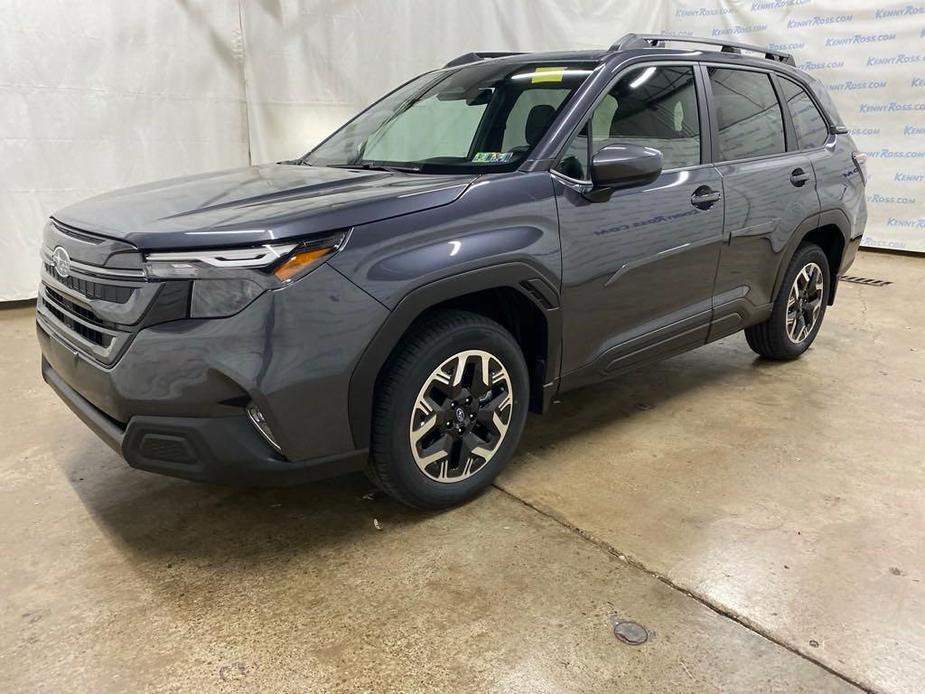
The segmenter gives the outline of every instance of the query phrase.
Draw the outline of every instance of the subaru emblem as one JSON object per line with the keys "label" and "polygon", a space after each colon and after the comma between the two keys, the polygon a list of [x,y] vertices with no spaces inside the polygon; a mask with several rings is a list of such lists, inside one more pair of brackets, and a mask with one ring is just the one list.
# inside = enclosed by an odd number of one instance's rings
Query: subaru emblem
{"label": "subaru emblem", "polygon": [[70,268],[70,260],[69,255],[63,247],[59,246],[54,249],[52,256],[52,263],[56,273],[60,278],[65,278],[69,276]]}

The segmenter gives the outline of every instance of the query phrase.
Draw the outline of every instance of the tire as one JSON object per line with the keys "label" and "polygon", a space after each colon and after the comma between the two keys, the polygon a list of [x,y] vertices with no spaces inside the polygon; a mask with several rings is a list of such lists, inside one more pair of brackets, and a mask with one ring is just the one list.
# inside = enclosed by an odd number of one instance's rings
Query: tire
{"label": "tire", "polygon": [[[509,461],[517,447],[526,420],[529,397],[529,379],[524,357],[515,339],[500,324],[477,314],[455,310],[441,310],[414,324],[387,363],[377,386],[373,411],[371,454],[369,475],[383,491],[406,505],[422,509],[438,509],[462,503],[486,488]],[[487,367],[489,385],[483,383]]]}
{"label": "tire", "polygon": [[790,360],[798,358],[810,347],[819,332],[825,313],[831,289],[831,275],[827,257],[820,247],[813,244],[806,244],[799,247],[790,263],[774,302],[771,316],[767,321],[745,329],[746,340],[753,351],[765,358],[775,360]]}

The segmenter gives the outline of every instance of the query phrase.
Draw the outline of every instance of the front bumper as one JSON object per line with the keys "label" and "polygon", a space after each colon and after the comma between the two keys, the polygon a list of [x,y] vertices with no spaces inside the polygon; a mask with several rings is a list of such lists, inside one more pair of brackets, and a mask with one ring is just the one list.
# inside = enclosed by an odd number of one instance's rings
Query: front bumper
{"label": "front bumper", "polygon": [[[37,332],[43,356],[42,377],[83,421],[134,468],[195,480],[252,485],[294,484],[360,469],[365,464],[367,449],[356,447],[350,427],[347,405],[350,377],[364,348],[387,315],[387,310],[330,267],[322,266],[286,289],[267,292],[239,314],[223,319],[174,321],[141,329],[115,364],[108,369],[79,353],[52,325],[38,316]],[[277,452],[265,441],[244,413],[248,403],[255,403],[263,413],[282,451]]]}
{"label": "front bumper", "polygon": [[358,450],[328,457],[299,462],[284,460],[272,451],[244,417],[187,417],[135,416],[123,427],[95,407],[62,379],[43,358],[42,373],[44,379],[78,417],[108,445],[119,454],[134,468],[195,481],[254,486],[283,486],[313,481],[361,469],[365,466],[367,450]]}

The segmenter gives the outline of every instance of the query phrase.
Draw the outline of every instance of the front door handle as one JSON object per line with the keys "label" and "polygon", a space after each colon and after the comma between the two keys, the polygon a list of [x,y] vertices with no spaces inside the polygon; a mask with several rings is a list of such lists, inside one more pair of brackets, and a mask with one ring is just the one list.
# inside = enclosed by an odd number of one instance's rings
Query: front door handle
{"label": "front door handle", "polygon": [[799,187],[803,186],[808,181],[811,179],[812,175],[801,168],[795,168],[790,175],[790,181],[794,186]]}
{"label": "front door handle", "polygon": [[706,185],[702,185],[695,190],[691,197],[691,204],[699,209],[708,209],[721,199],[721,193],[712,189]]}

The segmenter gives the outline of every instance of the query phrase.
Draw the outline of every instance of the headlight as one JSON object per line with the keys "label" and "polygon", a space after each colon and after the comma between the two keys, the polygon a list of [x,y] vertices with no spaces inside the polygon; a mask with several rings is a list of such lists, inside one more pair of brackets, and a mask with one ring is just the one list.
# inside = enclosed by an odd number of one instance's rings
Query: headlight
{"label": "headlight", "polygon": [[190,310],[190,316],[194,318],[225,317],[239,312],[266,290],[280,288],[307,274],[341,248],[346,238],[346,233],[337,233],[323,238],[297,243],[266,244],[259,247],[175,252],[149,252],[144,259],[146,276],[153,279],[174,280],[179,279],[193,280]]}

